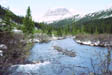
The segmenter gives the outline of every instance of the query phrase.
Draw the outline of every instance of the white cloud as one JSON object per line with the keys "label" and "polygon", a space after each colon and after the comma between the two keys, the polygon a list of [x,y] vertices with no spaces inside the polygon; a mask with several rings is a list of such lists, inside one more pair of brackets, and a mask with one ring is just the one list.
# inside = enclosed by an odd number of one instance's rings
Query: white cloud
{"label": "white cloud", "polygon": [[4,5],[10,0],[0,0],[0,4],[3,5]]}

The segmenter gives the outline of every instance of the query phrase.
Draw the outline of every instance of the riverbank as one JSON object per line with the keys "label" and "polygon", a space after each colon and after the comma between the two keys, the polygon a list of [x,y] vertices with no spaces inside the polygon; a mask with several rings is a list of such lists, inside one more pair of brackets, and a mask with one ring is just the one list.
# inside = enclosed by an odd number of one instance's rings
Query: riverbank
{"label": "riverbank", "polygon": [[84,45],[95,46],[106,47],[110,46],[108,47],[112,47],[112,34],[92,34],[94,35],[90,34],[80,34],[75,36],[77,37],[73,39],[75,40],[75,41],[80,44]]}
{"label": "riverbank", "polygon": [[53,36],[48,36],[47,34],[37,33],[39,34],[35,33],[34,36],[34,37],[35,38],[26,40],[27,42],[40,43],[47,43],[54,40],[61,40],[67,38],[72,37],[75,38],[71,35],[67,36],[57,36],[51,35]]}
{"label": "riverbank", "polygon": [[20,40],[23,40],[24,36],[22,33],[18,33],[8,32],[0,32],[0,52],[1,50],[0,57],[0,75],[3,75],[5,73],[7,75],[7,71],[10,66],[17,64],[23,64],[28,56],[29,56],[30,52],[29,50],[32,48],[33,44],[34,43],[27,43]]}

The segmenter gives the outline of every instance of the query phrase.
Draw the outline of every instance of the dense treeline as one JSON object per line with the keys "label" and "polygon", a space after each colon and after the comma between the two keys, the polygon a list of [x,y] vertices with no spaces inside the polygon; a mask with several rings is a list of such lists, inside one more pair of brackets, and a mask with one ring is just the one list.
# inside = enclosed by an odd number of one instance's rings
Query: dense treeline
{"label": "dense treeline", "polygon": [[[83,32],[94,34],[92,33],[112,33],[112,17],[109,18],[99,19],[91,20],[87,22],[81,23],[83,24],[78,23],[78,25],[80,25]],[[79,29],[80,31],[80,28]]]}
{"label": "dense treeline", "polygon": [[107,18],[97,19],[87,21],[85,22],[80,22],[80,20],[76,22],[72,22],[70,25],[70,23],[65,25],[61,25],[62,22],[61,20],[61,23],[56,23],[60,25],[61,26],[50,24],[51,25],[47,25],[45,24],[41,25],[42,27],[41,26],[42,31],[50,35],[50,34],[55,33],[53,34],[61,36],[64,35],[70,35],[68,34],[73,35],[81,33],[86,34],[86,33],[91,34],[101,34],[105,33],[112,34],[112,17]]}

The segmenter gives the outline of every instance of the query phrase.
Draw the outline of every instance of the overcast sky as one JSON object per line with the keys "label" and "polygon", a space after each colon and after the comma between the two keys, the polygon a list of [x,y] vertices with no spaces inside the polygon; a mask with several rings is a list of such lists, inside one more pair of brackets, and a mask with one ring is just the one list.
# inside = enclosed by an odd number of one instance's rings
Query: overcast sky
{"label": "overcast sky", "polygon": [[27,7],[29,6],[31,7],[32,15],[34,20],[38,20],[36,19],[42,16],[46,13],[48,9],[55,8],[59,7],[59,8],[61,7],[71,9],[75,11],[83,14],[88,13],[94,12],[97,11],[104,9],[106,9],[112,6],[112,0],[0,0],[0,4],[5,7],[7,7],[11,10],[16,14],[19,15],[23,15],[21,16],[25,15]]}

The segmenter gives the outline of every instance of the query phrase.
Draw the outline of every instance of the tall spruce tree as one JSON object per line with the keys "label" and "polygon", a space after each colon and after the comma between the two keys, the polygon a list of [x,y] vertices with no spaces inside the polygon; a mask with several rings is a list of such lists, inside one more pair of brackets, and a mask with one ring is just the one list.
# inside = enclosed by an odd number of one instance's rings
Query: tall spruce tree
{"label": "tall spruce tree", "polygon": [[24,24],[23,28],[23,32],[27,35],[30,34],[34,34],[34,28],[35,30],[34,21],[32,19],[30,7],[28,7],[26,16],[25,17],[23,21],[23,26]]}

